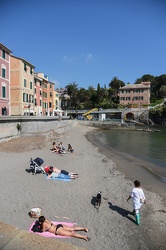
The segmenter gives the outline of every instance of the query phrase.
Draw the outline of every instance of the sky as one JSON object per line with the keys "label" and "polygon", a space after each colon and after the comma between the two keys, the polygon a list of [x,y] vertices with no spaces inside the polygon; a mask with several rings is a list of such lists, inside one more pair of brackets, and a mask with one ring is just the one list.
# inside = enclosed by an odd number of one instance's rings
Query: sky
{"label": "sky", "polygon": [[0,42],[12,51],[13,56],[22,58],[35,66],[35,72],[42,72],[48,76],[49,81],[55,83],[55,88],[62,88],[69,84],[74,83],[78,84],[78,87],[88,89],[89,85],[97,88],[98,82],[101,87],[108,86],[111,81],[115,76],[126,84],[128,83],[133,84],[139,78],[146,74],[150,74],[154,76],[158,76],[166,73],[166,0],[30,0],[26,1],[22,0],[0,0]]}

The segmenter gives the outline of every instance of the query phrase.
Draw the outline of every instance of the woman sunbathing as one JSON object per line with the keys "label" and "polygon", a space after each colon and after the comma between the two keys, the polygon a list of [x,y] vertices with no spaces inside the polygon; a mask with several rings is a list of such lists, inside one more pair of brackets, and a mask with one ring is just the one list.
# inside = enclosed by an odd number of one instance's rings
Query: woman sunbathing
{"label": "woman sunbathing", "polygon": [[68,172],[65,170],[61,170],[55,167],[50,166],[46,166],[44,169],[45,173],[54,172],[54,173],[61,174],[69,176],[76,178],[78,177],[78,174],[73,172]]}
{"label": "woman sunbathing", "polygon": [[39,222],[41,226],[41,230],[44,232],[48,232],[52,233],[56,235],[65,236],[73,237],[83,239],[86,241],[89,241],[90,239],[90,238],[84,235],[79,234],[74,231],[81,231],[88,232],[88,229],[84,227],[80,227],[74,226],[70,227],[63,224],[59,224],[55,225],[50,221],[45,219],[44,215],[39,217]]}
{"label": "woman sunbathing", "polygon": [[69,175],[66,175],[62,173],[58,173],[51,171],[49,171],[47,175],[47,178],[54,178],[69,179],[74,179],[79,177],[77,176],[71,175],[73,176]]}

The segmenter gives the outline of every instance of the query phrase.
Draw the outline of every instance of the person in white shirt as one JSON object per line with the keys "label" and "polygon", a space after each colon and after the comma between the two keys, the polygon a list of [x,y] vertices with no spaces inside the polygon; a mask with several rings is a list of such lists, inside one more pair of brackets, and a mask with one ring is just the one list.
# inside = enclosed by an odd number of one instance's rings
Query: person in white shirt
{"label": "person in white shirt", "polygon": [[134,182],[134,186],[135,186],[132,190],[132,191],[127,200],[128,202],[131,198],[132,199],[133,205],[133,210],[132,214],[135,215],[136,221],[136,222],[139,226],[140,222],[140,213],[139,211],[143,203],[146,203],[145,196],[143,191],[141,187],[141,183],[137,180],[135,181]]}

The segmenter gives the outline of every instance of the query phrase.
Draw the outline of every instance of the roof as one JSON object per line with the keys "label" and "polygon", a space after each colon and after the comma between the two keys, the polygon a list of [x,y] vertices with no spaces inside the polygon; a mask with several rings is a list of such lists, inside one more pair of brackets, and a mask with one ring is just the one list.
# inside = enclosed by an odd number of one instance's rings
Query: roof
{"label": "roof", "polygon": [[11,55],[11,57],[13,57],[17,59],[21,60],[35,68],[35,66],[27,61],[23,58],[14,56],[15,55]]}
{"label": "roof", "polygon": [[143,89],[147,88],[151,88],[150,87],[151,82],[142,82],[139,84],[128,84],[124,86],[119,88],[120,90],[123,89],[136,89],[145,88]]}
{"label": "roof", "polygon": [[10,53],[12,53],[12,51],[5,46],[1,43],[0,42],[0,46],[1,46]]}

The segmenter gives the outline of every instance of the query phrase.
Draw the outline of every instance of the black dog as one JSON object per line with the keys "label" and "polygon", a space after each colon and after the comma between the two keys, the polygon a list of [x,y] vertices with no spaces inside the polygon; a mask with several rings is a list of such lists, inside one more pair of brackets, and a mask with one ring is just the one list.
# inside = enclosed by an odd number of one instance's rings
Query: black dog
{"label": "black dog", "polygon": [[101,192],[102,191],[98,192],[96,198],[95,207],[98,206],[98,208],[101,204],[102,195],[101,197]]}

